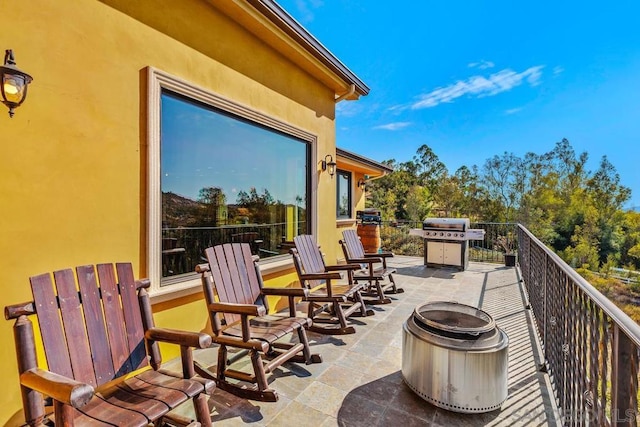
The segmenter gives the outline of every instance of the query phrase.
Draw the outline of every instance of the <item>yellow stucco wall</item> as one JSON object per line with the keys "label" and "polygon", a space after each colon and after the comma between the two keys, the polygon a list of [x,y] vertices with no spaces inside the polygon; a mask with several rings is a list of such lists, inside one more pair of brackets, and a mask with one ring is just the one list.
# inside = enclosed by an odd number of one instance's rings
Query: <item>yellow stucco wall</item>
{"label": "yellow stucco wall", "polygon": [[[75,265],[131,260],[140,277],[146,274],[146,194],[145,67],[155,67],[318,136],[318,157],[330,153],[335,157],[334,93],[209,4],[200,0],[148,0],[143,2],[80,0],[68,1],[30,0],[11,3],[10,13],[0,13],[0,49],[14,49],[18,66],[35,77],[26,101],[11,120],[4,106],[0,106],[0,137],[3,153],[0,157],[0,228],[3,233],[0,243],[1,306],[29,300],[28,276]],[[21,407],[11,321],[0,323],[0,376],[6,384],[0,399],[0,425],[13,424]],[[199,330],[206,327],[207,317],[201,299],[192,297],[157,305],[156,323],[161,326]],[[331,231],[318,237],[330,259],[336,259],[335,231],[335,182],[324,172],[318,175],[317,195],[321,199],[317,230]],[[286,285],[296,279],[291,274],[270,279],[269,284]]]}

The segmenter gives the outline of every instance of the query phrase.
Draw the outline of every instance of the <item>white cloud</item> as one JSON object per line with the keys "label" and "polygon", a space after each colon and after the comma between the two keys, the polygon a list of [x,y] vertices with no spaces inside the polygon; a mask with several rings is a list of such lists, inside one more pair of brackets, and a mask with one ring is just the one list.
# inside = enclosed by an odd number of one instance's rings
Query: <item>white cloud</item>
{"label": "white cloud", "polygon": [[337,106],[335,110],[336,116],[347,117],[353,117],[361,113],[362,109],[361,105],[356,102],[347,101],[343,101],[335,105]]}
{"label": "white cloud", "polygon": [[480,60],[482,61],[469,63],[468,66],[470,68],[476,68],[476,67],[482,70],[492,68],[496,65],[492,62],[490,61]]}
{"label": "white cloud", "polygon": [[555,66],[552,71],[554,75],[558,75],[564,72],[564,68],[560,66]]}
{"label": "white cloud", "polygon": [[301,21],[307,23],[312,22],[315,18],[314,14],[312,9],[316,9],[324,5],[323,4],[322,0],[295,0],[296,7],[300,13]]}
{"label": "white cloud", "polygon": [[409,122],[393,122],[395,123],[391,123],[383,125],[376,126],[372,129],[380,129],[393,131],[402,129],[412,124]]}
{"label": "white cloud", "polygon": [[519,112],[523,110],[523,107],[516,107],[518,108],[514,108],[506,110],[505,109],[505,114],[507,115],[511,115]]}
{"label": "white cloud", "polygon": [[510,69],[505,69],[486,77],[478,75],[471,77],[464,81],[459,81],[444,87],[438,88],[428,93],[419,96],[419,101],[414,103],[409,107],[413,109],[432,108],[442,103],[449,103],[457,98],[467,95],[479,98],[489,96],[493,96],[500,93],[508,91],[522,84],[524,80],[531,86],[539,85],[542,74],[541,70],[545,66],[539,65],[531,67],[521,73],[517,73]]}

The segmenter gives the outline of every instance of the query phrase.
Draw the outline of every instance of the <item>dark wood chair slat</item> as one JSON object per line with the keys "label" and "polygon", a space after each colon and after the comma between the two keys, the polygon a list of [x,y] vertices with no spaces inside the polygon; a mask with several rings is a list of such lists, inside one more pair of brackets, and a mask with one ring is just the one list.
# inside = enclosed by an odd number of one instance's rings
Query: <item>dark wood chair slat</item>
{"label": "dark wood chair slat", "polygon": [[133,273],[132,265],[129,263],[117,263],[116,268],[118,280],[118,284],[121,296],[122,306],[127,333],[127,339],[129,346],[131,364],[134,369],[139,369],[148,365],[144,339],[144,332],[137,294],[137,289]]}
{"label": "dark wood chair slat", "polygon": [[57,297],[54,293],[53,283],[51,279],[51,275],[47,273],[37,276],[31,277],[30,280],[35,305],[38,316],[38,321],[41,332],[46,357],[49,370],[69,378],[73,378],[73,372],[63,327],[61,321]]}
{"label": "dark wood chair slat", "polygon": [[110,344],[110,350],[115,371],[114,376],[117,377],[132,372],[134,369],[129,358],[129,348],[126,334],[124,316],[121,308],[119,291],[116,280],[114,266],[111,264],[99,264],[97,268],[99,283],[101,290],[107,333]]}
{"label": "dark wood chair slat", "polygon": [[101,305],[100,292],[97,282],[95,267],[91,265],[77,267],[76,271],[84,309],[83,309],[89,343],[94,362],[96,382],[98,386],[110,381],[115,378],[115,373],[111,356],[105,323],[104,313]]}
{"label": "dark wood chair slat", "polygon": [[386,296],[386,294],[402,293],[403,289],[397,287],[393,275],[397,270],[394,268],[388,268],[386,259],[393,256],[391,252],[381,253],[366,253],[364,247],[360,238],[357,234],[356,230],[350,229],[342,231],[343,239],[339,242],[341,246],[347,263],[359,264],[362,268],[358,271],[354,271],[353,278],[355,282],[362,282],[367,284],[367,289],[363,291],[363,295],[374,298],[365,301],[374,304],[382,304],[391,303],[391,299]]}
{"label": "dark wood chair slat", "polygon": [[[76,411],[83,415],[73,422],[84,427],[87,419],[101,423],[97,425],[123,426],[140,427],[147,426],[150,422],[149,418],[142,413],[135,410],[131,410],[113,404],[98,397],[96,397],[83,407]],[[108,420],[110,423],[103,423],[97,420]]]}
{"label": "dark wood chair slat", "polygon": [[[305,329],[310,325],[310,320],[306,318],[267,315],[266,298],[263,294],[263,284],[256,258],[252,253],[249,243],[234,243],[215,246],[204,250],[210,265],[208,269],[203,270],[202,281],[214,333],[213,341],[221,346],[218,350],[218,361],[215,375],[205,367],[196,364],[196,371],[206,377],[214,379],[220,388],[240,396],[263,401],[274,401],[278,398],[276,392],[269,387],[266,373],[288,360],[301,361],[308,364],[321,362],[320,355],[311,355]],[[228,347],[248,350],[253,373],[249,373],[228,369]],[[274,341],[296,332],[300,345]],[[226,377],[240,379],[247,382],[229,382]],[[271,357],[278,354],[273,360],[262,361],[266,355]],[[246,314],[234,314],[233,311],[258,315],[253,317]],[[220,318],[223,314],[228,325],[223,325]],[[277,294],[277,289],[270,288],[268,292]],[[213,300],[217,292],[218,301]],[[293,304],[293,296],[289,301]]]}
{"label": "dark wood chair slat", "polygon": [[[300,284],[310,291],[309,296],[305,298],[309,303],[308,308],[308,317],[314,320],[311,330],[321,333],[338,334],[344,334],[355,333],[355,328],[347,324],[348,314],[364,316],[373,314],[373,310],[367,310],[360,291],[365,285],[353,283],[353,271],[359,267],[355,265],[326,265],[319,247],[312,235],[299,235],[294,238],[295,248],[291,249]],[[339,276],[335,275],[341,271],[346,275],[347,284],[338,284],[334,282]]]}
{"label": "dark wood chair slat", "polygon": [[96,386],[96,382],[92,358],[77,288],[73,271],[69,269],[54,272],[54,278],[57,290],[62,320],[69,350],[69,354],[73,371],[73,378],[81,382]]}
{"label": "dark wood chair slat", "polygon": [[[155,328],[147,290],[148,280],[135,281],[131,264],[119,263],[94,266],[85,266],[57,271],[53,275],[45,274],[30,278],[34,302],[12,306],[14,323],[26,425],[41,425],[45,416],[59,426],[132,426],[165,425],[167,421],[189,424],[189,420],[178,420],[169,412],[188,399],[192,399],[198,422],[205,427],[211,426],[211,418],[205,395],[213,391],[213,382],[205,379],[186,379],[157,371],[160,367],[160,355],[155,344],[146,346],[145,332],[155,341],[165,341],[180,345],[185,376],[194,376],[190,347],[207,348],[212,342],[207,334],[171,331]],[[38,318],[49,371],[38,367],[33,327],[27,316],[32,315]],[[147,348],[154,368],[127,378],[134,368],[147,366]],[[43,395],[53,398],[54,415],[46,416]]]}

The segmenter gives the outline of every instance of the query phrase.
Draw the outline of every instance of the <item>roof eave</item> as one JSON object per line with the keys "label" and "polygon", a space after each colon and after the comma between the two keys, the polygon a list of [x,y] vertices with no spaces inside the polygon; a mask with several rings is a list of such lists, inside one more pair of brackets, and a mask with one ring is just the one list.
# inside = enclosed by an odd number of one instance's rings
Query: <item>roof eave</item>
{"label": "roof eave", "polygon": [[274,0],[245,0],[276,26],[290,37],[314,57],[342,79],[346,84],[355,86],[355,95],[346,99],[356,99],[360,96],[364,96],[368,94],[370,90],[368,86],[359,78],[336,57],[300,24],[280,6]]}
{"label": "roof eave", "polygon": [[382,176],[387,174],[393,172],[393,168],[387,165],[368,158],[352,152],[336,147],[336,155],[338,159],[342,158],[350,161],[364,166],[372,170],[376,170]]}

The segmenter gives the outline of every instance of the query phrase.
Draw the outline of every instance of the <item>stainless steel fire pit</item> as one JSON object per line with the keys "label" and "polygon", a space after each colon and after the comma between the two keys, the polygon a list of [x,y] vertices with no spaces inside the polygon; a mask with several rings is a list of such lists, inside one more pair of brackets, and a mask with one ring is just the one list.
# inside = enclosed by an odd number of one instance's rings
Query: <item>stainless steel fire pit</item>
{"label": "stainless steel fire pit", "polygon": [[508,335],[496,326],[492,317],[485,312],[474,307],[453,302],[433,302],[418,306],[403,326],[403,340],[402,373],[405,383],[421,397],[436,406],[456,412],[471,413],[488,412],[499,408],[507,396],[508,346]]}

